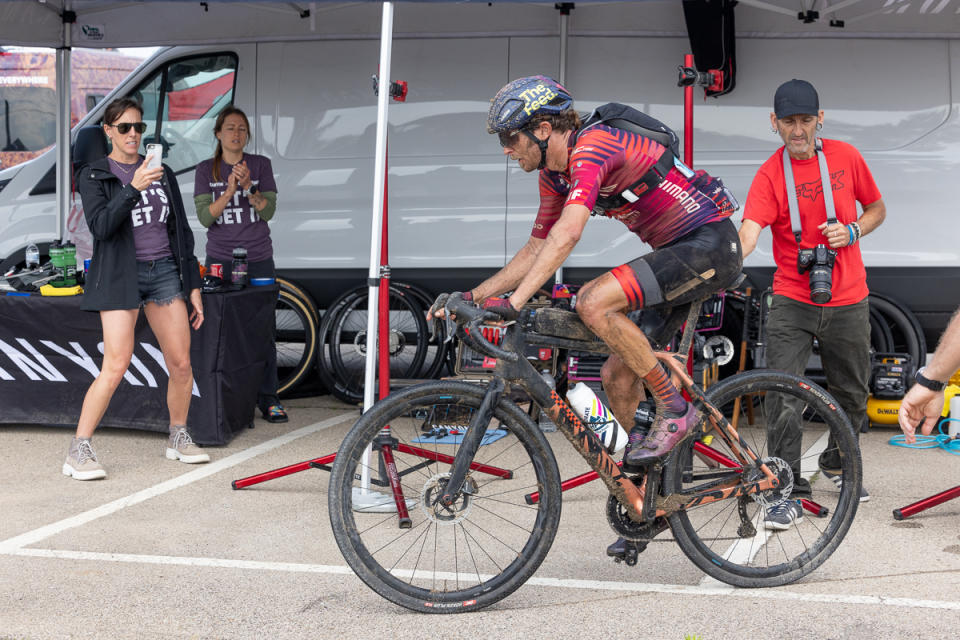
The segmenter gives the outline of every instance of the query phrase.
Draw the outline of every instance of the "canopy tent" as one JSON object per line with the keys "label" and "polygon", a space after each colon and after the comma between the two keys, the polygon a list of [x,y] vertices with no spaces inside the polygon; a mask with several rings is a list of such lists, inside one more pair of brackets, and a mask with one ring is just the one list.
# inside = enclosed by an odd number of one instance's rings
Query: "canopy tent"
{"label": "canopy tent", "polygon": [[[411,19],[393,24],[393,3],[382,3],[381,20],[376,20],[380,2],[236,2],[231,0],[131,1],[115,0],[14,0],[0,3],[0,44],[57,47],[60,106],[57,119],[57,190],[60,215],[68,209],[70,149],[69,114],[70,47],[114,47],[249,41],[335,38],[344,33],[374,38],[379,21],[381,46],[380,76],[389,79],[391,42],[395,30],[409,38],[426,28],[448,32],[452,38],[465,31],[473,33],[502,30],[504,11],[514,32],[535,35],[558,35],[562,38],[558,76],[563,77],[564,39],[569,32],[567,21],[560,17],[553,3],[507,0],[492,5],[484,0],[468,0],[409,3]],[[960,30],[956,0],[883,0],[882,5],[872,0],[742,0],[737,14],[739,31],[770,36],[867,37],[956,37]],[[640,4],[598,2],[577,11],[586,19],[577,22],[579,32],[614,36],[687,35],[675,0],[649,0]],[[375,171],[372,210],[370,278],[377,278],[386,147],[387,95],[378,98]],[[368,354],[376,329],[368,327]],[[372,373],[368,370],[367,394],[372,394]],[[490,14],[500,15],[500,20],[489,19]],[[374,323],[377,314],[368,314]]]}
{"label": "canopy tent", "polygon": [[[230,0],[131,3],[114,0],[65,0],[45,2],[17,0],[0,5],[0,43],[57,48],[57,192],[58,210],[56,235],[61,238],[63,219],[69,208],[70,182],[70,50],[73,46],[94,47],[118,47],[291,39],[322,38],[330,16],[361,3],[312,2],[299,4],[288,2],[237,2]],[[369,275],[369,300],[376,300],[380,273],[381,221],[385,198],[387,116],[389,99],[388,91],[380,91],[378,96]],[[381,45],[379,69],[381,78],[390,78],[393,25],[393,2],[376,3],[367,0],[371,10],[382,4],[380,39]],[[372,357],[367,361],[364,404],[365,410],[372,405],[374,396],[375,362]],[[375,15],[370,11],[354,11],[347,17],[361,33],[369,29]],[[378,314],[368,313],[367,353],[375,353]],[[560,30],[564,37],[570,7],[564,7]],[[510,0],[517,4],[540,4],[540,15],[544,4],[520,0]],[[337,28],[343,32],[342,21]],[[438,5],[445,0],[433,0]]]}

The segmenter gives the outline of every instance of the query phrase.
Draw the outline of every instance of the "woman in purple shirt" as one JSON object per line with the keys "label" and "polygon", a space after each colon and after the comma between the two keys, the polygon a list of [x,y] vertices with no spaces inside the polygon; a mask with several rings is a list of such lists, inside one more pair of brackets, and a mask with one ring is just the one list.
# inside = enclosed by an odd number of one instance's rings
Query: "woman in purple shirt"
{"label": "woman in purple shirt", "polygon": [[[270,160],[263,156],[245,153],[244,148],[249,140],[250,126],[245,112],[230,105],[218,114],[213,133],[218,141],[214,157],[199,164],[196,169],[194,197],[198,218],[207,229],[206,264],[221,263],[224,281],[230,282],[233,250],[239,246],[247,250],[249,278],[275,278],[272,245],[268,223],[275,213],[277,189]],[[267,422],[287,422],[288,416],[277,398],[278,380],[275,345],[271,350],[258,396],[258,406]]]}
{"label": "woman in purple shirt", "polygon": [[193,252],[193,237],[187,222],[175,174],[159,163],[152,169],[139,153],[142,134],[146,129],[140,104],[126,97],[113,102],[105,109],[103,129],[113,146],[108,156],[79,168],[76,182],[83,202],[84,214],[94,240],[93,255],[80,308],[99,312],[103,328],[104,356],[101,371],[85,395],[77,429],[61,471],[78,480],[102,479],[106,474],[91,446],[91,437],[132,360],[135,327],[141,306],[160,346],[169,374],[166,396],[171,427],[165,457],[188,463],[208,462],[210,457],[194,444],[186,426],[193,385],[190,351],[190,328],[198,329],[203,321],[199,268]]}

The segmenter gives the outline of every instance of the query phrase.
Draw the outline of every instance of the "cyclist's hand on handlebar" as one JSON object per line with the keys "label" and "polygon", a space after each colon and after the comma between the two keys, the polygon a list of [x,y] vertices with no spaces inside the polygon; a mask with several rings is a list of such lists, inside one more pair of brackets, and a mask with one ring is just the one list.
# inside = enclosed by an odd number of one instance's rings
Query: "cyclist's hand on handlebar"
{"label": "cyclist's hand on handlebar", "polygon": [[451,296],[457,296],[461,299],[468,302],[473,302],[472,292],[469,291],[464,293],[455,292],[453,293],[443,293],[439,294],[427,313],[427,320],[442,319],[446,317],[446,307]]}
{"label": "cyclist's hand on handlebar", "polygon": [[519,316],[519,311],[514,308],[508,299],[504,298],[488,298],[481,306],[482,309],[493,312],[504,320],[509,321],[515,321]]}

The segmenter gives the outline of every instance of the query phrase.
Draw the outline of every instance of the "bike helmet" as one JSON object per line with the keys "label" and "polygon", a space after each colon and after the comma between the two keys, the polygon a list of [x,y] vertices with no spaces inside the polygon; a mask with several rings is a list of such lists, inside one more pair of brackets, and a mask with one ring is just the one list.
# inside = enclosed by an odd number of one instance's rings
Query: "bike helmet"
{"label": "bike helmet", "polygon": [[538,168],[542,170],[545,166],[548,141],[539,139],[526,127],[534,115],[560,113],[572,107],[573,99],[564,87],[547,76],[538,75],[517,79],[504,86],[493,99],[488,115],[487,124],[488,133],[501,134],[501,144],[505,144],[502,137],[506,134],[524,133],[538,146],[541,156]]}
{"label": "bike helmet", "polygon": [[500,133],[520,130],[538,113],[559,113],[571,108],[573,99],[564,87],[548,76],[538,75],[517,79],[504,86],[494,97],[488,114],[487,125],[488,133]]}

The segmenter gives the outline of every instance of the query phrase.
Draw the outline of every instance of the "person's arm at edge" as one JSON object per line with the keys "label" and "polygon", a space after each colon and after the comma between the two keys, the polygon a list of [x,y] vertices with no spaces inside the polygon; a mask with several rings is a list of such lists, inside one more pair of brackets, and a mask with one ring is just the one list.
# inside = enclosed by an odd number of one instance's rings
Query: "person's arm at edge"
{"label": "person's arm at edge", "polygon": [[[929,436],[941,416],[945,394],[914,384],[902,400],[898,418],[907,443],[914,443],[916,428],[923,422],[921,433]],[[929,363],[924,370],[924,377],[934,381],[947,381],[960,367],[960,310],[958,310],[942,335],[937,348]]]}

